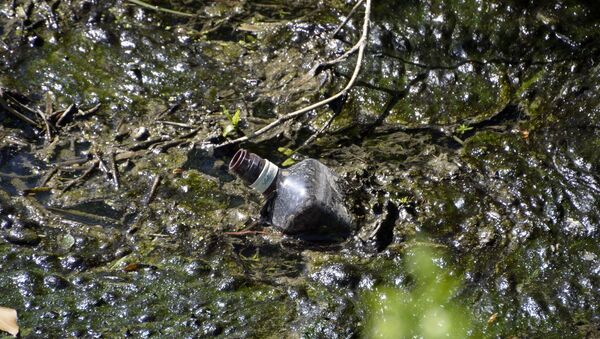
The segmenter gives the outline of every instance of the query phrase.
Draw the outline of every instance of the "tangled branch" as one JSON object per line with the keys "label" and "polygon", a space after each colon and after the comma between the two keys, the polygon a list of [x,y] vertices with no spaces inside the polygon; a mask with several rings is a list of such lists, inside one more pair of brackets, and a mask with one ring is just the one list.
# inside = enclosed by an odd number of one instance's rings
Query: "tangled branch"
{"label": "tangled branch", "polygon": [[[293,119],[313,110],[325,105],[345,95],[353,87],[360,72],[361,66],[364,56],[364,52],[367,45],[368,37],[368,30],[370,22],[371,6],[371,0],[366,0],[365,11],[361,36],[358,42],[349,50],[341,56],[335,59],[318,65],[317,67],[321,66],[330,66],[339,63],[358,50],[357,61],[352,75],[346,86],[339,92],[323,100],[308,106],[282,116],[278,118],[269,124],[253,132],[249,135],[227,141],[214,146],[215,149],[230,145],[244,142],[257,137],[278,126],[289,120]],[[360,4],[363,0],[359,0]]]}

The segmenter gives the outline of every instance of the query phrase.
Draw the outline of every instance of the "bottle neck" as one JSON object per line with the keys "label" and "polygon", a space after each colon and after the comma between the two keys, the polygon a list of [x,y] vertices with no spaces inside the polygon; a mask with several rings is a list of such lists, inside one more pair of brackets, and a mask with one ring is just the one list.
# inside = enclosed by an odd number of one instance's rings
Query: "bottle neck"
{"label": "bottle neck", "polygon": [[274,191],[276,183],[275,179],[280,169],[274,164],[269,161],[258,156],[243,149],[241,149],[236,152],[229,165],[229,171],[239,177],[249,186],[265,196],[269,196]]}

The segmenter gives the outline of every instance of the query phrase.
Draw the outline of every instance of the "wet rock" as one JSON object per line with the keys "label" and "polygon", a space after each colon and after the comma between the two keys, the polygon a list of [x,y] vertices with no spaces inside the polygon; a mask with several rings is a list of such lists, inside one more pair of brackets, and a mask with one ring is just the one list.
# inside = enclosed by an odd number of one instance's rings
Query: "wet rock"
{"label": "wet rock", "polygon": [[236,277],[230,276],[232,277],[226,277],[224,278],[218,283],[217,288],[220,291],[233,291],[238,289],[243,286],[246,282],[242,277]]}
{"label": "wet rock", "polygon": [[132,135],[133,139],[137,141],[141,141],[146,140],[149,136],[150,134],[147,128],[145,127],[138,127],[133,133]]}
{"label": "wet rock", "polygon": [[223,333],[223,329],[224,330],[222,326],[213,322],[206,322],[202,324],[202,331],[204,335],[213,336],[217,336]]}
{"label": "wet rock", "polygon": [[45,286],[53,290],[59,290],[67,288],[70,284],[69,281],[62,277],[57,275],[51,275],[44,277],[43,281]]}
{"label": "wet rock", "polygon": [[310,278],[319,283],[329,287],[349,287],[353,288],[360,282],[360,278],[352,267],[342,263],[331,264],[325,265],[315,272],[310,274]]}
{"label": "wet rock", "polygon": [[252,105],[252,116],[260,118],[272,118],[276,116],[275,111],[275,104],[271,100],[267,99],[261,99],[257,101]]}
{"label": "wet rock", "polygon": [[137,319],[138,322],[143,323],[153,322],[156,320],[156,316],[155,316],[151,314],[144,314],[140,316]]}
{"label": "wet rock", "polygon": [[31,229],[27,228],[19,227],[11,228],[4,237],[4,238],[11,243],[18,245],[30,246],[34,246],[38,245],[41,241],[41,237],[37,233],[37,232]]}
{"label": "wet rock", "polygon": [[10,218],[4,217],[0,217],[0,229],[8,229],[12,227],[13,223],[13,222]]}
{"label": "wet rock", "polygon": [[70,255],[61,259],[61,266],[65,269],[69,271],[73,271],[80,270],[84,269],[86,266],[84,262],[81,258],[77,256]]}

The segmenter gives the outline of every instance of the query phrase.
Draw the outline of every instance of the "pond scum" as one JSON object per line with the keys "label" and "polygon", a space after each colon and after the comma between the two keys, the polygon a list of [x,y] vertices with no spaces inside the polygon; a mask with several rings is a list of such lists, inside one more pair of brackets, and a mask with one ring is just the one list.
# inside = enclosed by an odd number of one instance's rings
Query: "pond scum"
{"label": "pond scum", "polygon": [[[600,181],[600,5],[595,1],[486,1],[480,0],[364,1],[350,14],[358,1],[265,1],[12,0],[0,2],[0,306],[17,312],[21,337],[237,337],[269,338],[532,337],[591,338],[600,337]],[[310,157],[320,160],[347,182],[346,198],[359,229],[344,241],[314,244],[283,235],[259,220],[263,200],[227,172],[227,162],[240,146],[285,167]],[[360,41],[368,2],[372,6],[362,61],[354,54],[330,64]],[[359,64],[360,72],[352,86],[337,99],[287,120],[282,117],[343,91]],[[275,122],[277,126],[256,136],[256,132]]]}

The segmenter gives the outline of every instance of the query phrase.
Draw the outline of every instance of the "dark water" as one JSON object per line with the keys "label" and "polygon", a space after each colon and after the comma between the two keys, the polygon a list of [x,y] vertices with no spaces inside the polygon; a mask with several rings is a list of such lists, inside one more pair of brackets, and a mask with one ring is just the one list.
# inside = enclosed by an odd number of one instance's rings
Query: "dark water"
{"label": "dark water", "polygon": [[[210,153],[201,145],[225,140],[221,133],[229,123],[222,109],[240,110],[241,120],[233,136],[255,130],[277,117],[343,88],[354,66],[354,58],[312,78],[305,76],[316,63],[341,53],[358,39],[362,11],[357,14],[334,40],[330,35],[352,7],[352,3],[234,1],[187,4],[183,1],[158,1],[152,3],[198,16],[193,18],[145,9],[128,1],[16,1],[0,4],[0,82],[7,105],[40,122],[40,118],[14,102],[19,102],[49,115],[76,105],[50,136],[0,107],[0,305],[18,309],[22,334],[36,336],[107,336],[338,337],[371,336],[368,319],[383,306],[370,298],[389,287],[412,292],[419,273],[407,268],[415,245],[436,249],[432,262],[459,283],[451,302],[462,305],[473,318],[466,332],[474,336],[525,336],[598,337],[599,332],[600,118],[600,7],[593,1],[401,1],[374,1],[369,44],[361,76],[345,102],[322,108],[244,146],[281,164],[288,157],[277,148],[296,148],[335,112],[340,112],[328,132],[293,157],[319,159],[345,178],[359,231],[345,242],[326,246],[300,243],[256,222],[262,201],[225,171],[234,146]],[[113,152],[119,177],[118,190],[108,169]],[[96,158],[103,161],[82,180],[70,182],[84,174]],[[22,192],[38,186],[52,188],[28,195]],[[154,194],[149,193],[158,175],[161,179]],[[241,230],[259,231],[240,235],[227,233]],[[99,110],[81,115],[100,102]]]}

